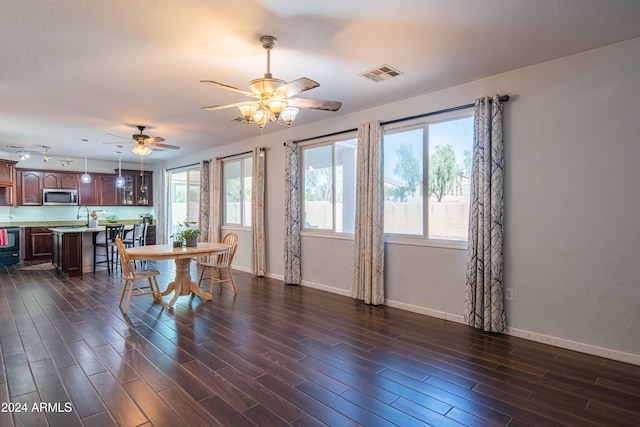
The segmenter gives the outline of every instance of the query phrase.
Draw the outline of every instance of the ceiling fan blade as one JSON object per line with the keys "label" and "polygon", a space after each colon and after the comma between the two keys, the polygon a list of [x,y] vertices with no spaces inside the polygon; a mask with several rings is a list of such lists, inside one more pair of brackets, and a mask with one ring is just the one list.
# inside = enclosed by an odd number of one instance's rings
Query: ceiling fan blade
{"label": "ceiling fan blade", "polygon": [[207,83],[219,87],[223,89],[229,90],[243,94],[247,96],[253,97],[257,97],[252,93],[232,86],[224,84],[209,80],[202,80],[199,82],[203,83]]}
{"label": "ceiling fan blade", "polygon": [[343,103],[337,101],[319,100],[303,98],[294,98],[289,101],[289,105],[300,108],[311,109],[323,110],[330,111],[336,111],[340,109]]}
{"label": "ceiling fan blade", "polygon": [[116,134],[108,133],[108,135],[124,139],[129,139],[129,138],[121,136]]}
{"label": "ceiling fan blade", "polygon": [[164,138],[158,137],[151,137],[144,140],[147,143],[153,144],[157,142],[161,142],[165,140]]}
{"label": "ceiling fan blade", "polygon": [[136,143],[136,141],[130,141],[122,142],[118,141],[120,142],[103,142],[103,144],[121,145],[130,144]]}
{"label": "ceiling fan blade", "polygon": [[205,107],[200,108],[203,110],[218,110],[235,107],[237,106],[237,103],[231,103],[233,104],[216,105]]}
{"label": "ceiling fan blade", "polygon": [[154,147],[164,148],[169,149],[180,149],[180,147],[178,146],[171,145],[158,143],[150,142],[148,142],[148,144]]}
{"label": "ceiling fan blade", "polygon": [[300,93],[314,88],[319,86],[319,83],[305,77],[303,77],[296,80],[290,82],[279,88],[278,92],[286,94],[286,97],[292,97]]}

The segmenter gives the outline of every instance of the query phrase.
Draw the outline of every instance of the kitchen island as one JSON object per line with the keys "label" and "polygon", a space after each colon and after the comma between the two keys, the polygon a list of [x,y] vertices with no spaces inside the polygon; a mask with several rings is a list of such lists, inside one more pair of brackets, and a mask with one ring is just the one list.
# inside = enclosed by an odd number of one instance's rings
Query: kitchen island
{"label": "kitchen island", "polygon": [[91,228],[84,226],[51,227],[53,248],[52,262],[57,272],[65,277],[81,277],[84,271],[89,271],[92,269],[93,261],[92,237],[94,233],[103,230],[103,227]]}
{"label": "kitchen island", "polygon": [[[67,226],[50,228],[53,236],[53,251],[52,262],[55,267],[56,271],[65,277],[77,277],[82,276],[83,272],[89,272],[93,271],[93,234],[99,232],[105,232],[104,224],[95,228],[83,226]],[[97,267],[97,270],[108,268],[103,265]],[[133,225],[128,225],[126,229],[132,229]]]}

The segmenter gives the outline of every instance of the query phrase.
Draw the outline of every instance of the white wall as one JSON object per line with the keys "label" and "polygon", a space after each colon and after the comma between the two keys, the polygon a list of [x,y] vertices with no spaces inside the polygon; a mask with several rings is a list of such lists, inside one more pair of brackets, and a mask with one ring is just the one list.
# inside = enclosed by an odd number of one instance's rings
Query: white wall
{"label": "white wall", "polygon": [[[229,155],[259,145],[267,146],[267,263],[269,275],[283,276],[284,153],[283,140],[300,139],[356,127],[360,123],[376,119],[385,121],[469,103],[479,96],[497,93],[512,95],[505,109],[506,184],[505,201],[505,286],[514,289],[514,300],[505,302],[510,333],[549,343],[640,364],[640,173],[640,38],[491,77],[308,126],[300,126],[210,150],[205,157]],[[388,304],[461,322],[463,313],[466,254],[464,250],[397,244],[386,244],[386,295]],[[304,283],[348,295],[352,257],[350,240],[304,236],[302,241]],[[250,235],[244,234],[239,245],[238,267],[250,269]]]}

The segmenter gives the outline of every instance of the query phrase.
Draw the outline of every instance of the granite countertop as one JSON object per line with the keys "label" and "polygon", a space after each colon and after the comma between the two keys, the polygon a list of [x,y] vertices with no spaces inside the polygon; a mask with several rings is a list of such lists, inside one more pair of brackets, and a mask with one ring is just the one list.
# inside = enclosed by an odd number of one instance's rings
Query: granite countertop
{"label": "granite countertop", "polygon": [[[8,221],[0,221],[0,227],[52,227],[50,228],[59,227],[65,228],[72,227],[85,227],[86,221],[84,220],[31,220],[27,221],[13,220]],[[141,223],[141,219],[122,219],[116,222],[120,224],[131,225]],[[110,222],[103,220],[99,220],[99,227],[102,227]],[[149,225],[154,225],[156,224],[155,220]]]}

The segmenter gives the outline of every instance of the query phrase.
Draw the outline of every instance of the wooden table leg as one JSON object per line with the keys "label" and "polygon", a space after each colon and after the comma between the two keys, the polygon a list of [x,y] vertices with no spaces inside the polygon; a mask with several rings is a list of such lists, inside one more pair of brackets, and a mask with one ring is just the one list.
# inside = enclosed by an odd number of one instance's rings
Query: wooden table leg
{"label": "wooden table leg", "polygon": [[192,292],[198,296],[206,300],[211,300],[212,298],[210,294],[202,292],[198,287],[197,283],[191,281],[190,270],[191,258],[182,258],[178,259],[175,259],[176,273],[175,280],[169,284],[166,290],[162,292],[163,297],[175,290],[175,294],[168,304],[171,308],[179,296],[183,296],[188,295]]}

